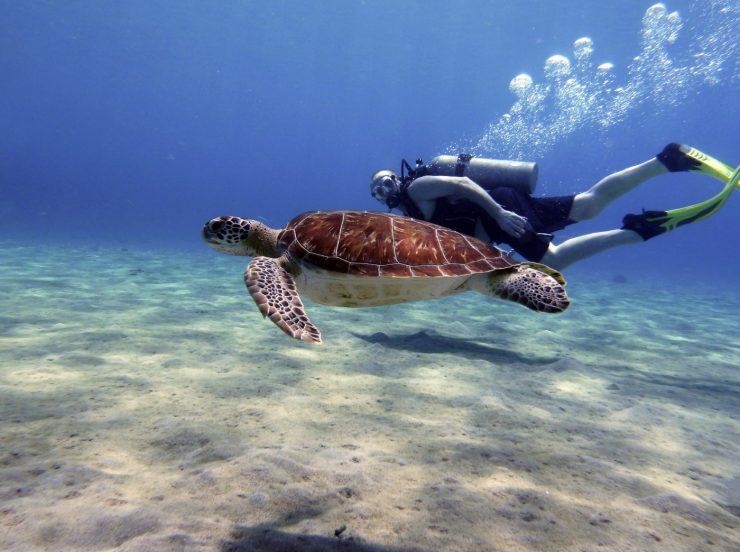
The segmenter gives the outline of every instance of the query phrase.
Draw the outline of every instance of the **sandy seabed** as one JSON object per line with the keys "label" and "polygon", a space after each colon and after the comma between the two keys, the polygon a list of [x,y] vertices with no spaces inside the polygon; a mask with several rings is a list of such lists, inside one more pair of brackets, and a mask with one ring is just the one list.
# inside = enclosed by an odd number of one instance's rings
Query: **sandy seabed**
{"label": "sandy seabed", "polygon": [[740,551],[740,440],[738,436],[740,344],[737,339],[740,295],[712,288],[580,275],[568,284],[574,306],[563,315],[545,315],[471,294],[441,300],[376,309],[350,310],[307,304],[308,313],[323,332],[325,345],[316,347],[293,341],[260,316],[240,280],[245,260],[208,254],[84,248],[29,247],[3,242],[0,255],[0,549],[12,551],[294,551]]}

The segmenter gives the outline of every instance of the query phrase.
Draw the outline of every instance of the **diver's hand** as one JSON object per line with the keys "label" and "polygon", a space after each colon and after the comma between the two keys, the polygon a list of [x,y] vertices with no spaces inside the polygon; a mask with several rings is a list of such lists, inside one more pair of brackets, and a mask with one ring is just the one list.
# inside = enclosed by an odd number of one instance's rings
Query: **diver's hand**
{"label": "diver's hand", "polygon": [[525,233],[528,223],[526,218],[508,210],[502,209],[498,214],[496,221],[503,231],[514,237],[520,237]]}

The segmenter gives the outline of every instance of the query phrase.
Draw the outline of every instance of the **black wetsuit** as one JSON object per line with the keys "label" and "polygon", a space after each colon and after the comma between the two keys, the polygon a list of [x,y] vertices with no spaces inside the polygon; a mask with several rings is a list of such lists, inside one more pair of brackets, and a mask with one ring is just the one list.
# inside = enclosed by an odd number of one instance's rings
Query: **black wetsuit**
{"label": "black wetsuit", "polygon": [[[447,196],[437,199],[433,215],[428,221],[474,237],[476,224],[479,219],[493,243],[505,243],[526,259],[537,262],[541,260],[548,248],[553,232],[560,230],[573,223],[569,218],[574,196],[533,197],[515,188],[498,187],[485,190],[503,208],[526,218],[529,224],[523,235],[517,238],[504,232],[491,216],[475,203],[464,199],[451,201]],[[409,216],[420,219],[424,219],[423,215],[416,205],[408,196],[404,189],[399,207]]]}

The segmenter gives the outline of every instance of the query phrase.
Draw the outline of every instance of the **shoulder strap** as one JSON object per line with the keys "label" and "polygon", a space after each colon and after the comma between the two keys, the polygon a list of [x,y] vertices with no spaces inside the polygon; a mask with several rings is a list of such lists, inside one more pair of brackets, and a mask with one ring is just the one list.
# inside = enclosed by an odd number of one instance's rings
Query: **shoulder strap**
{"label": "shoulder strap", "polygon": [[399,205],[402,209],[401,210],[408,216],[420,220],[425,220],[424,215],[415,203],[410,198],[407,191],[408,188],[415,178],[408,177],[401,182],[400,191]]}

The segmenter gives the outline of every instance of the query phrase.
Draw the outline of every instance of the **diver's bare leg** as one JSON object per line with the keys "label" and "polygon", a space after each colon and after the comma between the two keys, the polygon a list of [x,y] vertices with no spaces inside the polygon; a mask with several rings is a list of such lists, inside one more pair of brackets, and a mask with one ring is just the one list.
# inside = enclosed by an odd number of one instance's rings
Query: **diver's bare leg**
{"label": "diver's bare leg", "polygon": [[575,196],[569,217],[573,221],[581,221],[593,218],[601,212],[608,204],[647,180],[669,171],[656,157],[645,162],[622,170],[607,176],[588,190]]}
{"label": "diver's bare leg", "polygon": [[624,245],[643,242],[644,240],[634,231],[622,229],[616,229],[607,231],[593,233],[580,236],[567,240],[559,245],[550,244],[548,250],[543,257],[540,262],[557,270],[561,270],[577,261],[587,258],[611,248]]}

